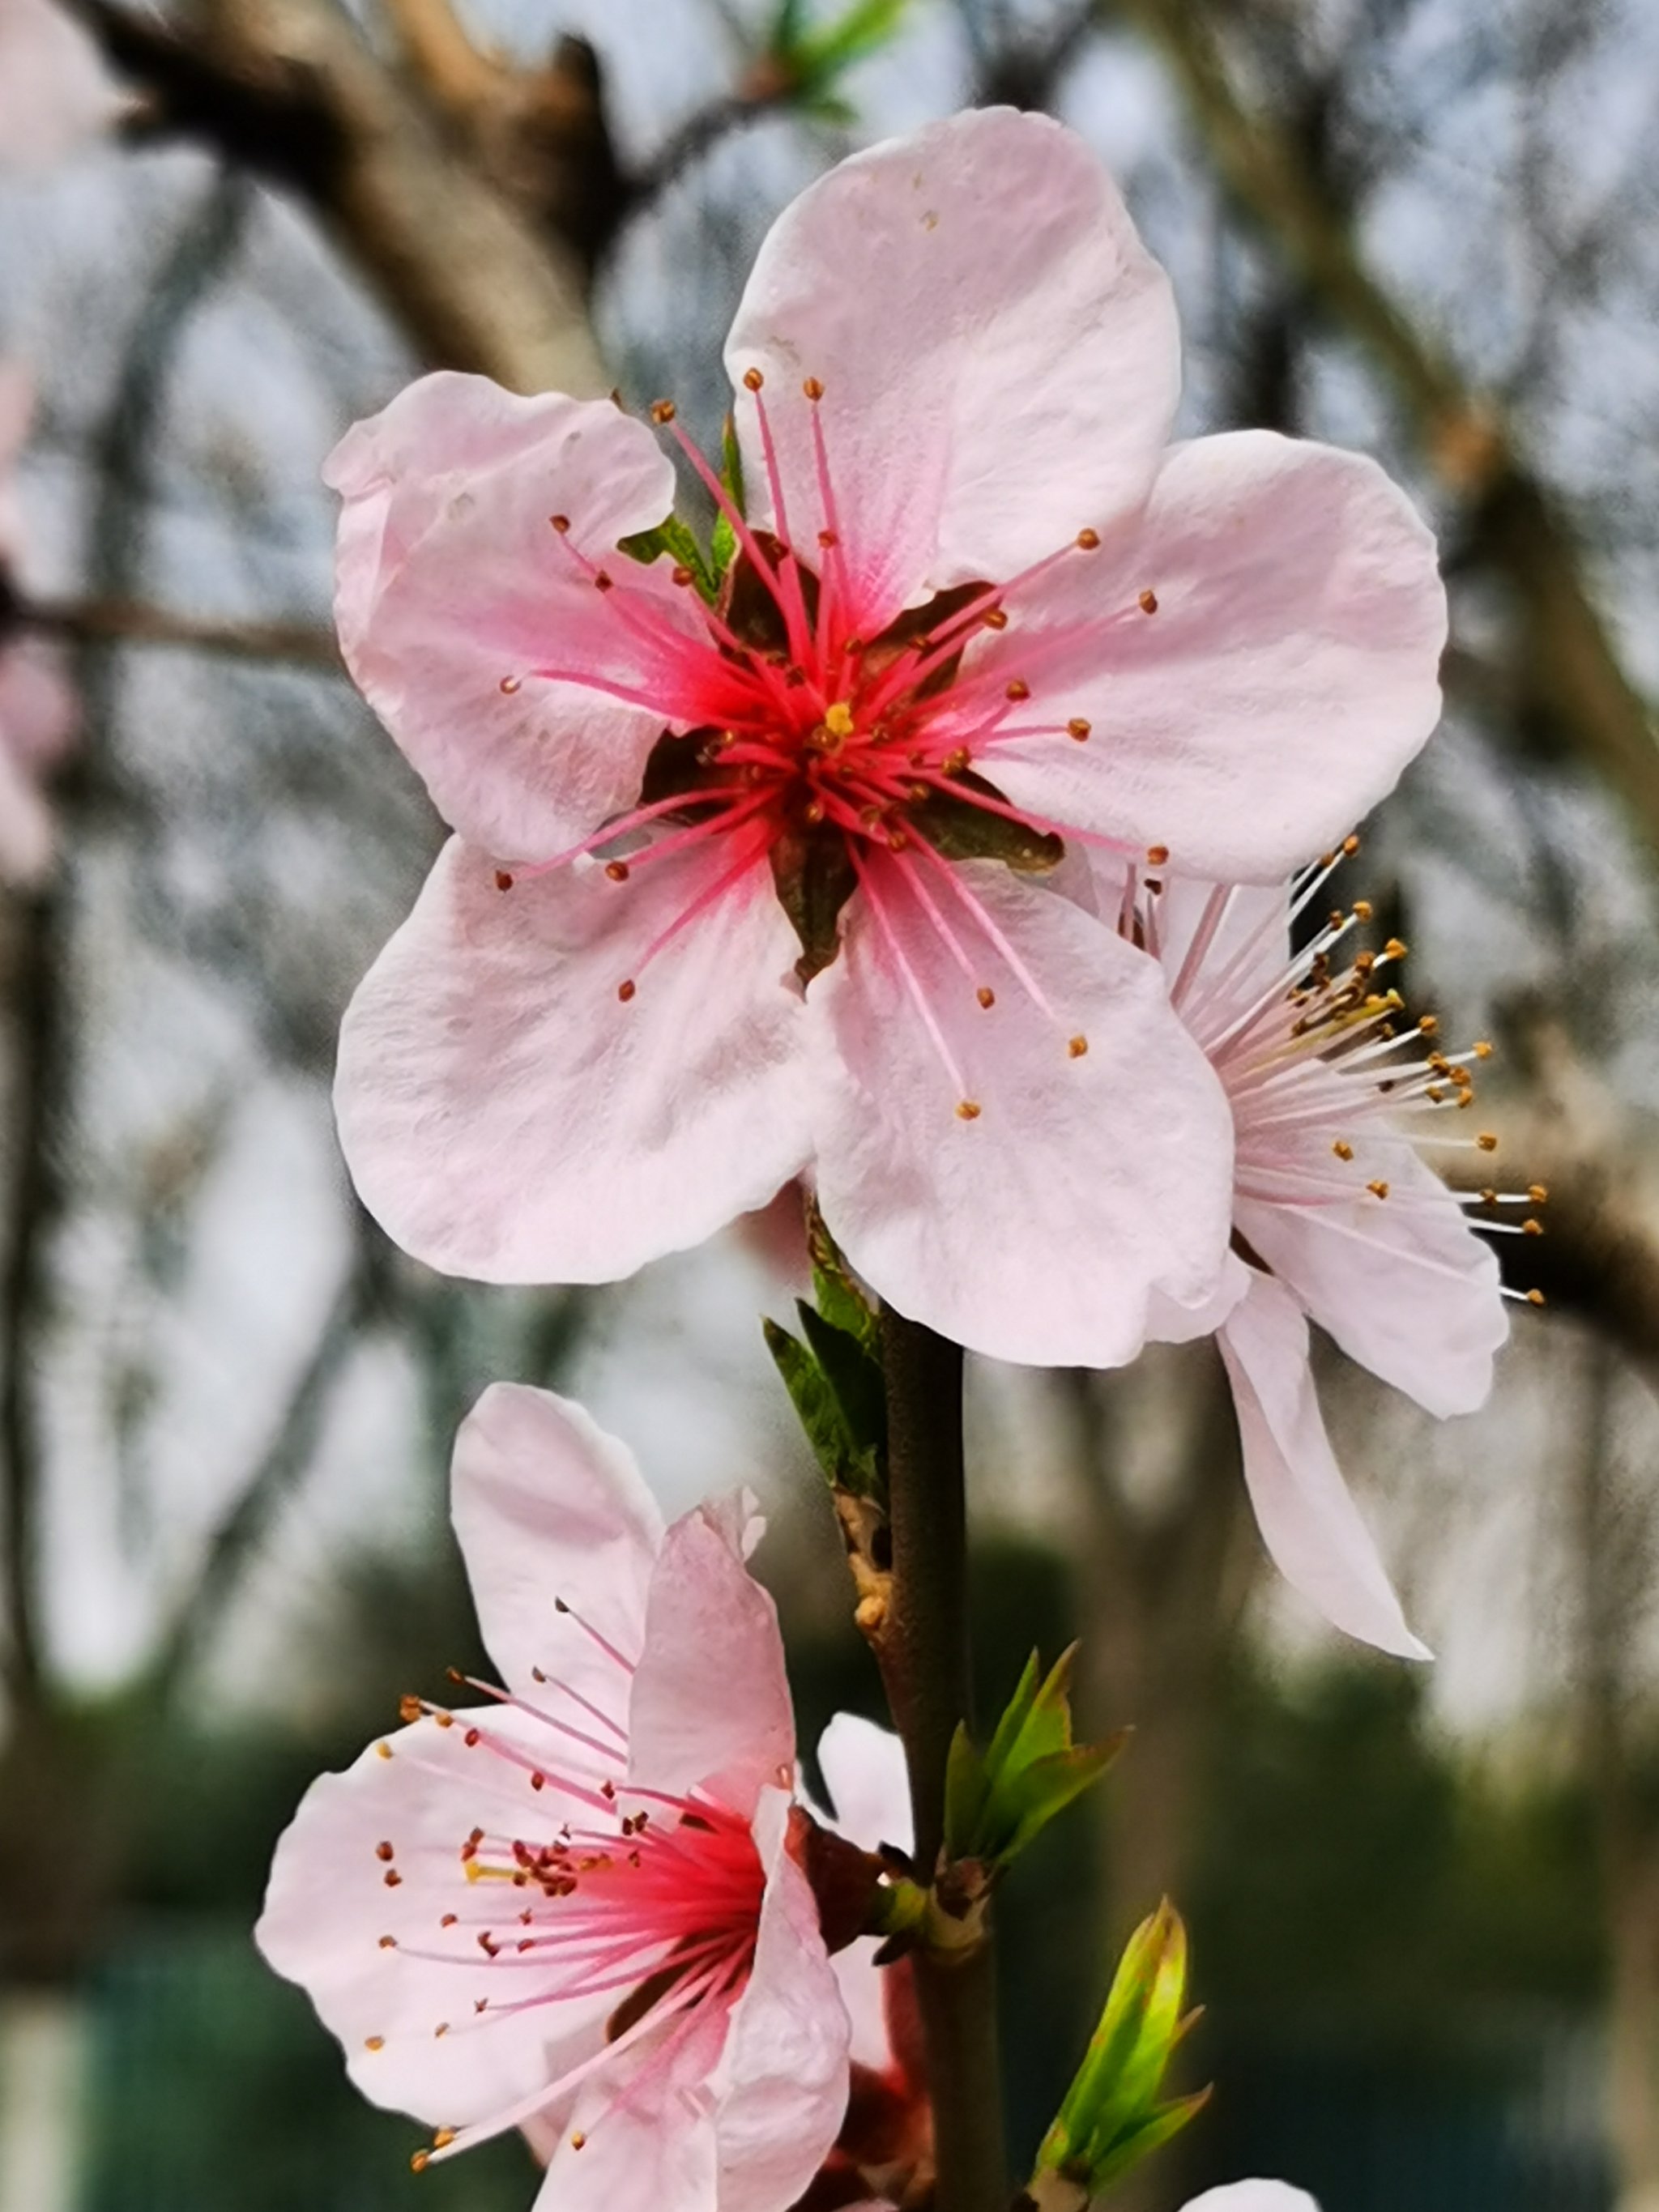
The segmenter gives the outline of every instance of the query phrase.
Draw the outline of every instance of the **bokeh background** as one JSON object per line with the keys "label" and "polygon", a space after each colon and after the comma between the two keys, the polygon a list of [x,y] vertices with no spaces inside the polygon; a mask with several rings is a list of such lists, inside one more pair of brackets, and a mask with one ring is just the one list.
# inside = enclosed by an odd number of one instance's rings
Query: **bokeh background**
{"label": "bokeh background", "polygon": [[764,227],[794,191],[851,147],[975,101],[1048,108],[1110,162],[1182,303],[1188,431],[1264,423],[1370,450],[1409,485],[1441,532],[1455,609],[1445,728],[1372,824],[1349,881],[1409,943],[1412,1000],[1499,1047],[1482,1100],[1510,1179],[1550,1185],[1547,1237],[1509,1240],[1547,1311],[1522,1310],[1487,1411],[1441,1429],[1334,1359],[1322,1381],[1335,1431],[1437,1664],[1413,1670],[1347,1647],[1271,1579],[1248,1514],[1220,1370],[1203,1346],[1107,1379],[977,1369],[970,1378],[982,1695],[1005,1696],[1029,1647],[1079,1637],[1085,1720],[1137,1733],[1095,1808],[1049,1835],[1011,1885],[1004,1963],[1016,2124],[1028,2146],[1052,2111],[1121,1936],[1168,1890],[1191,1921],[1211,2112],[1122,2203],[1154,2212],[1229,2174],[1282,2173],[1337,2212],[1654,2212],[1659,2195],[1659,941],[1656,935],[1659,653],[1659,16],[1644,0],[204,0],[197,9],[94,0],[82,8],[137,95],[125,129],[46,176],[0,180],[0,359],[26,365],[37,388],[9,632],[54,640],[81,697],[79,741],[50,770],[56,862],[0,897],[0,2212],[512,2212],[535,2185],[513,2142],[414,2179],[414,2125],[361,2107],[301,1996],[264,1973],[248,1941],[271,1844],[302,1789],[477,1645],[443,1498],[449,1437],[483,1383],[506,1376],[574,1391],[635,1447],[666,1504],[748,1481],[773,1519],[759,1564],[785,1613],[807,1741],[837,1705],[876,1705],[828,1507],[769,1366],[756,1316],[788,1310],[776,1238],[754,1229],[600,1293],[488,1292],[437,1279],[395,1254],[356,1207],[334,1151],[327,1095],[335,1027],[349,991],[410,900],[441,833],[416,783],[337,671],[327,624],[332,512],[318,470],[335,436],[428,362],[613,381],[635,404],[672,392],[704,439],[719,434],[719,341]]}

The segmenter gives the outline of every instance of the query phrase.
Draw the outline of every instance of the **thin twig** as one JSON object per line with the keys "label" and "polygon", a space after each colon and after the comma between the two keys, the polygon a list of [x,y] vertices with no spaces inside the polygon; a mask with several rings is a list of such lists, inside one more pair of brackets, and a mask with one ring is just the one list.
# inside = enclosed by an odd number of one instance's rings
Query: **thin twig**
{"label": "thin twig", "polygon": [[297,666],[343,676],[338,645],[331,629],[313,623],[249,622],[198,617],[137,600],[106,597],[71,602],[24,602],[8,617],[19,629],[78,643],[117,643],[185,649],[219,657]]}

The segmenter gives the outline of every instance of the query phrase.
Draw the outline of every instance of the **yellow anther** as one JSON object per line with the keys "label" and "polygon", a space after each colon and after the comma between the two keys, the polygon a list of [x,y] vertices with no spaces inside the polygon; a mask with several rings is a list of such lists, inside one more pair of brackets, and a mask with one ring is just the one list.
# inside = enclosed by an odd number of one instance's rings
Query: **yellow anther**
{"label": "yellow anther", "polygon": [[976,995],[979,1005],[983,1008],[988,1010],[995,1004],[995,993],[990,986],[981,986],[977,988]]}
{"label": "yellow anther", "polygon": [[1069,1037],[1067,1048],[1069,1055],[1075,1059],[1085,1055],[1088,1050],[1088,1040],[1083,1034],[1078,1034]]}
{"label": "yellow anther", "polygon": [[376,1749],[378,1756],[384,1759],[391,1759],[393,1755],[392,1747],[383,1741],[377,1743]]}
{"label": "yellow anther", "polygon": [[1374,908],[1370,901],[1364,899],[1358,899],[1354,902],[1352,910],[1354,918],[1363,922],[1368,922],[1372,919]]}
{"label": "yellow anther", "polygon": [[1390,1186],[1385,1180],[1377,1179],[1368,1183],[1367,1188],[1370,1192],[1379,1200],[1385,1200],[1389,1197]]}
{"label": "yellow anther", "polygon": [[1384,956],[1390,960],[1398,961],[1407,957],[1408,948],[1405,943],[1396,937],[1391,937],[1387,942],[1383,949]]}
{"label": "yellow anther", "polygon": [[980,1117],[982,1109],[978,1103],[969,1099],[960,1100],[955,1109],[957,1117],[969,1122]]}
{"label": "yellow anther", "polygon": [[1473,1049],[1477,1058],[1483,1059],[1491,1057],[1494,1048],[1490,1040],[1475,1040]]}
{"label": "yellow anther", "polygon": [[1534,1307],[1542,1308],[1547,1303],[1545,1295],[1540,1289],[1534,1288],[1526,1291],[1526,1301]]}
{"label": "yellow anther", "polygon": [[378,2052],[385,2047],[385,2037],[379,2035],[371,2035],[365,2039],[364,2048],[370,2052]]}
{"label": "yellow anther", "polygon": [[855,726],[854,718],[849,704],[844,701],[836,701],[827,708],[824,716],[824,727],[835,737],[844,739],[853,734]]}
{"label": "yellow anther", "polygon": [[1534,1183],[1528,1187],[1528,1195],[1530,1202],[1535,1206],[1541,1206],[1547,1203],[1548,1199],[1548,1188],[1541,1183]]}
{"label": "yellow anther", "polygon": [[447,2148],[456,2140],[458,2131],[453,2126],[438,2129],[434,2135],[433,2143],[434,2150],[441,2150]]}
{"label": "yellow anther", "polygon": [[1351,1162],[1354,1157],[1352,1146],[1339,1139],[1333,1143],[1332,1150],[1336,1158],[1345,1162]]}

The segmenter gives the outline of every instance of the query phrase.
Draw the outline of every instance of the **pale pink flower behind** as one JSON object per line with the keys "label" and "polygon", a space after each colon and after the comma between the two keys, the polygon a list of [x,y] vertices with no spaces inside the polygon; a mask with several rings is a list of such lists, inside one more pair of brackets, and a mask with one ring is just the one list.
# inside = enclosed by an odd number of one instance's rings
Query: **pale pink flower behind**
{"label": "pale pink flower behind", "polygon": [[[1418,1145],[1491,1146],[1470,1128],[1471,1064],[1486,1052],[1443,1053],[1432,1019],[1411,1022],[1385,977],[1401,945],[1346,957],[1338,951],[1370,915],[1366,903],[1325,916],[1319,908],[1339,854],[1304,872],[1291,892],[1170,880],[1125,910],[1164,963],[1174,1006],[1222,1079],[1235,1120],[1234,1268],[1246,1294],[1219,1302],[1218,1338],[1237,1408],[1247,1481],[1265,1542],[1288,1580],[1348,1634],[1405,1656],[1429,1656],[1407,1625],[1388,1575],[1337,1464],[1317,1405],[1310,1360],[1309,1320],[1317,1322],[1348,1355],[1440,1418],[1472,1411],[1485,1401],[1507,1325],[1497,1263],[1461,1199],[1419,1157]],[[1290,923],[1311,906],[1323,923],[1293,955]]]}
{"label": "pale pink flower behind", "polygon": [[55,651],[29,642],[5,642],[6,600],[25,551],[23,524],[14,478],[33,411],[33,386],[27,374],[15,366],[0,364],[0,884],[30,888],[45,878],[55,849],[55,821],[43,787],[46,778],[70,745],[79,725],[79,703]]}
{"label": "pale pink flower behind", "polygon": [[[349,667],[459,834],[346,1016],[337,1092],[343,1146],[364,1200],[398,1241],[434,1266],[490,1280],[605,1281],[695,1243],[805,1174],[842,1249],[885,1300],[971,1347],[1020,1361],[1113,1365],[1135,1354],[1152,1297],[1191,1310],[1211,1299],[1226,1240],[1227,1115],[1150,962],[1065,891],[1087,848],[1133,858],[1167,845],[1188,867],[1271,879],[1382,795],[1435,724],[1445,609],[1429,532],[1377,467],[1359,457],[1255,432],[1168,446],[1180,374],[1173,301],[1110,180],[1080,140],[1049,119],[998,109],[963,114],[844,162],[786,210],[763,246],[726,347],[749,501],[745,524],[665,404],[653,429],[607,403],[516,398],[476,378],[429,377],[344,439],[327,471],[343,496],[337,611]],[[726,512],[738,556],[714,607],[669,556],[641,566],[618,547],[671,513],[673,442]]]}
{"label": "pale pink flower behind", "polygon": [[53,0],[0,0],[0,170],[46,168],[62,161],[112,127],[129,101],[106,68],[93,36]]}
{"label": "pale pink flower behind", "polygon": [[278,1848],[258,1940],[272,1965],[307,1989],[365,2094],[434,2125],[434,2159],[517,2125],[551,2154],[539,2204],[564,2212],[696,2203],[713,2212],[787,2212],[830,2150],[847,2102],[849,2025],[798,1849],[793,1729],[775,1613],[743,1560],[757,1526],[744,1504],[695,1511],[666,1530],[632,1460],[574,1404],[532,1389],[499,1385],[486,1393],[457,1438],[453,1509],[485,1638],[507,1687],[471,1683],[479,1702],[457,1710],[407,1702],[411,1723],[313,1786]]}

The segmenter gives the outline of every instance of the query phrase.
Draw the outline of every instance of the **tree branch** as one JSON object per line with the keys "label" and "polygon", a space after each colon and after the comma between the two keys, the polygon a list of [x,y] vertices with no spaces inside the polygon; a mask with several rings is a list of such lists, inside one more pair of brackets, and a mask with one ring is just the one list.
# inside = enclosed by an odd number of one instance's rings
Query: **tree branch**
{"label": "tree branch", "polygon": [[1234,86],[1209,0],[1100,0],[1100,17],[1132,22],[1162,55],[1185,94],[1209,155],[1237,206],[1278,248],[1320,305],[1364,345],[1389,376],[1418,442],[1445,483],[1471,503],[1481,548],[1514,590],[1534,692],[1583,757],[1623,792],[1649,838],[1659,842],[1659,754],[1650,709],[1626,672],[1607,625],[1583,580],[1579,550],[1550,489],[1528,465],[1496,404],[1470,390],[1453,362],[1431,344],[1367,272],[1329,177],[1310,161],[1310,150],[1272,118],[1250,111]]}
{"label": "tree branch", "polygon": [[136,16],[114,0],[77,0],[111,59],[146,93],[148,107],[136,127],[146,135],[191,135],[217,149],[226,159],[306,196],[433,362],[483,373],[520,390],[599,394],[609,387],[586,314],[582,273],[574,254],[528,220],[449,146],[418,101],[374,57],[344,11],[326,0],[220,0],[189,31]]}
{"label": "tree branch", "polygon": [[24,602],[5,611],[0,625],[76,643],[118,643],[180,648],[234,659],[283,664],[340,676],[344,673],[333,630],[311,623],[228,621],[194,617],[137,600],[104,597],[74,602]]}

